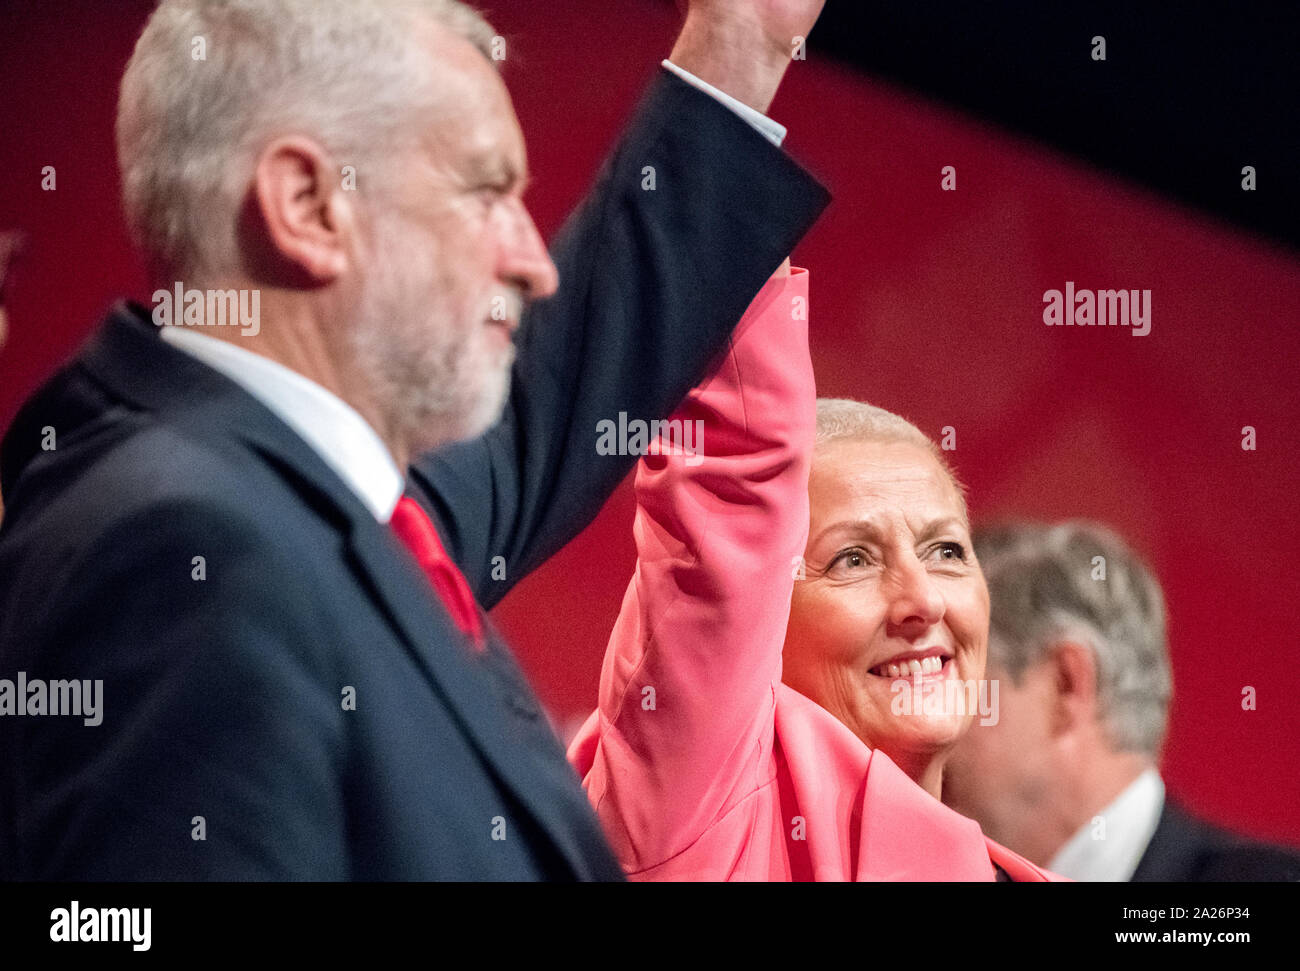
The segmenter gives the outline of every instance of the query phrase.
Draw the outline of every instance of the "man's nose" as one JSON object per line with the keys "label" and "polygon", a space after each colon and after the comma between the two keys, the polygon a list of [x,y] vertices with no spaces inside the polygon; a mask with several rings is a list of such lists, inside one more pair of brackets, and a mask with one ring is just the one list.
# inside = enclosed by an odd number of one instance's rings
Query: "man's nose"
{"label": "man's nose", "polygon": [[537,228],[526,208],[519,201],[515,216],[504,244],[502,275],[516,282],[527,300],[543,299],[554,294],[558,286],[558,271],[553,262]]}

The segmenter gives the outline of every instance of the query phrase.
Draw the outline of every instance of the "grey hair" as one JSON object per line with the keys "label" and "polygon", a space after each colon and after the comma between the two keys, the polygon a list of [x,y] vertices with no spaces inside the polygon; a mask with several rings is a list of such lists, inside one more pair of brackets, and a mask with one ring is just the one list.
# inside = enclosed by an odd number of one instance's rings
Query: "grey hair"
{"label": "grey hair", "polygon": [[991,603],[990,661],[1019,681],[1027,668],[1045,657],[1049,648],[1065,639],[1079,640],[1093,650],[1097,666],[1097,698],[1103,730],[1114,749],[1157,756],[1164,738],[1173,688],[1166,639],[1166,614],[1163,593],[1152,573],[1126,544],[1111,531],[1095,523],[1072,521],[1055,525],[1011,524],[977,530],[972,539],[989,587]]}
{"label": "grey hair", "polygon": [[875,442],[903,442],[915,445],[930,453],[947,475],[958,495],[964,519],[969,522],[966,501],[966,489],[951,467],[938,445],[916,426],[902,417],[877,406],[851,399],[818,398],[816,404],[815,447],[821,447],[839,440],[853,440]]}
{"label": "grey hair", "polygon": [[436,67],[414,35],[421,21],[438,24],[473,43],[492,62],[493,29],[474,8],[452,0],[161,0],[138,40],[121,82],[116,133],[125,212],[134,237],[155,272],[216,274],[238,266],[237,223],[258,152],[278,135],[297,134],[313,138],[343,164],[368,167],[371,182],[381,182],[386,159],[414,143],[420,126],[411,123],[416,111],[436,96]]}

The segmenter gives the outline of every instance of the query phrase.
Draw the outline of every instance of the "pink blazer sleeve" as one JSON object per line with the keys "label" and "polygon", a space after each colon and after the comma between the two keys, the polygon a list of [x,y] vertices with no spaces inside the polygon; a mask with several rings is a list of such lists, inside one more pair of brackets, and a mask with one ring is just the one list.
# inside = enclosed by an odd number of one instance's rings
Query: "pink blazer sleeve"
{"label": "pink blazer sleeve", "polygon": [[638,561],[607,649],[600,684],[599,706],[569,750],[620,861],[630,874],[651,868],[685,850],[748,795],[772,781],[775,699],[795,565],[804,548],[809,521],[807,487],[815,419],[815,386],[807,347],[808,272],[797,267],[788,278],[770,280],[752,302],[715,374],[692,393],[673,418],[703,429],[696,455],[647,455],[638,464],[635,485],[637,508],[634,530]]}

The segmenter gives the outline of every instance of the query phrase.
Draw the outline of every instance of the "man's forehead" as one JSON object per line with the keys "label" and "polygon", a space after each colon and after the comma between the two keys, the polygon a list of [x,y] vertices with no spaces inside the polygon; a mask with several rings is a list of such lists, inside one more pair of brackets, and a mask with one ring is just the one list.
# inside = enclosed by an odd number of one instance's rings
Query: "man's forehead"
{"label": "man's forehead", "polygon": [[495,65],[476,44],[429,13],[415,9],[409,23],[411,35],[429,51],[430,55],[441,62],[454,63],[466,68],[481,67],[493,74],[498,74]]}
{"label": "man's forehead", "polygon": [[414,40],[421,48],[431,68],[434,99],[444,107],[459,107],[476,112],[486,110],[502,111],[514,117],[510,96],[496,64],[469,39],[427,17],[420,17],[413,25]]}
{"label": "man's forehead", "polygon": [[455,160],[458,166],[487,177],[525,177],[527,160],[523,136],[507,89],[480,53],[471,46],[468,61],[439,65],[438,70],[443,82],[428,117],[425,141],[438,155]]}

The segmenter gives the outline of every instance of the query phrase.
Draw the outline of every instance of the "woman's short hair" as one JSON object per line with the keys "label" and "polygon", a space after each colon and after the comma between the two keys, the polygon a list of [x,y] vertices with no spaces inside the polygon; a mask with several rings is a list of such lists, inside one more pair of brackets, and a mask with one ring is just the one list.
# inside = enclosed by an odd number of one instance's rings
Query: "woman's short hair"
{"label": "woman's short hair", "polygon": [[874,405],[852,399],[834,398],[818,398],[817,405],[815,446],[819,448],[837,441],[852,440],[880,443],[901,442],[915,445],[931,454],[948,477],[959,497],[963,517],[969,524],[965,487],[955,473],[939,446],[917,427],[903,417]]}

